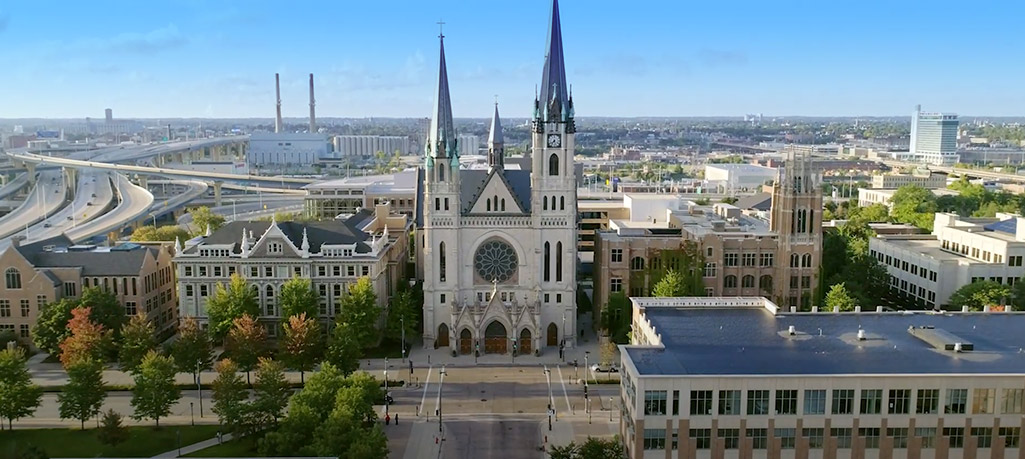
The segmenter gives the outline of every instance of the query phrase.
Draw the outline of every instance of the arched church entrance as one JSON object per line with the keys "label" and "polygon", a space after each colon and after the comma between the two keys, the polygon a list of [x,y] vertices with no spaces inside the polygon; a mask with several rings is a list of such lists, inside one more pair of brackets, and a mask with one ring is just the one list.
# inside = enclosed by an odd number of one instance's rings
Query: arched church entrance
{"label": "arched church entrance", "polygon": [[472,335],[469,329],[464,328],[460,333],[459,346],[459,352],[464,355],[472,353],[473,344],[472,346]]}
{"label": "arched church entrance", "polygon": [[555,323],[551,323],[547,328],[547,346],[558,346],[559,344],[558,328]]}
{"label": "arched church entrance", "polygon": [[435,348],[448,347],[449,345],[449,330],[446,324],[443,323],[438,326],[438,332],[436,336],[435,344]]}
{"label": "arched church entrance", "polygon": [[519,352],[522,354],[529,355],[532,351],[532,338],[530,330],[526,328],[520,331],[519,340]]}
{"label": "arched church entrance", "polygon": [[497,321],[492,321],[487,327],[485,331],[485,353],[494,353],[503,354],[507,352],[508,335],[505,326],[501,323]]}

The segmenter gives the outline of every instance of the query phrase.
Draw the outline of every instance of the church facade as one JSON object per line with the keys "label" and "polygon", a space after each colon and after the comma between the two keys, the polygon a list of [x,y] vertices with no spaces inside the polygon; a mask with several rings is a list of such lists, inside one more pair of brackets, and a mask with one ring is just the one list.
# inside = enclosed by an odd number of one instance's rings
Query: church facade
{"label": "church facade", "polygon": [[427,144],[425,148],[417,207],[418,271],[422,277],[424,289],[424,347],[445,348],[462,355],[496,353],[537,354],[575,345],[576,327],[576,229],[577,201],[573,162],[575,139],[573,103],[566,82],[558,2],[553,0],[540,93],[534,101],[532,123],[531,171],[505,167],[502,126],[496,104],[488,137],[488,169],[464,169],[460,167],[458,138],[453,121],[442,34],[441,39],[438,85]]}

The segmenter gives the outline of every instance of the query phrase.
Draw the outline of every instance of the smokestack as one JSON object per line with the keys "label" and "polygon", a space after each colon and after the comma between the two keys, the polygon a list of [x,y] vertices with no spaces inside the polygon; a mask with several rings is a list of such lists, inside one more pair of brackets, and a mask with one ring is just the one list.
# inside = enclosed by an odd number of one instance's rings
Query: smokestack
{"label": "smokestack", "polygon": [[281,102],[279,74],[277,72],[275,75],[276,97],[276,110],[275,129],[275,133],[280,133],[282,128]]}
{"label": "smokestack", "polygon": [[310,117],[309,124],[310,122],[309,130],[311,134],[317,132],[316,126],[315,109],[314,86],[314,76],[311,72],[309,81],[310,93]]}

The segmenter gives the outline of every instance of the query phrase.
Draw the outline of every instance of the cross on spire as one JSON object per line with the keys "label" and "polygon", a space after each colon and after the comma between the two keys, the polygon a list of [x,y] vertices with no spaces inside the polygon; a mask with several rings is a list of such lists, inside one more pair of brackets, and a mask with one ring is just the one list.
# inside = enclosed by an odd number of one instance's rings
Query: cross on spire
{"label": "cross on spire", "polygon": [[440,25],[439,26],[439,38],[444,38],[443,31],[443,27],[445,23],[443,20],[439,20],[436,24]]}

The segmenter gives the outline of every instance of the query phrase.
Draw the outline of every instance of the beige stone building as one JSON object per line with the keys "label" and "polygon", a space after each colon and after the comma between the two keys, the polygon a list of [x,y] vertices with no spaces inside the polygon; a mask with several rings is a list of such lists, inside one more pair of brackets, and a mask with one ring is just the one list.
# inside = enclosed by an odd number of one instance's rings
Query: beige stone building
{"label": "beige stone building", "polygon": [[218,284],[227,284],[232,274],[238,273],[247,280],[257,295],[262,314],[259,318],[265,325],[270,336],[275,337],[280,330],[281,310],[277,299],[284,283],[296,276],[311,279],[313,287],[320,295],[320,319],[328,322],[341,312],[339,302],[350,286],[362,277],[368,277],[373,284],[380,305],[384,311],[400,283],[408,278],[410,220],[404,215],[393,212],[388,203],[376,205],[373,212],[364,209],[344,221],[311,222],[239,221],[229,223],[211,234],[188,241],[184,249],[175,254],[174,261],[178,281],[179,309],[182,317],[196,317],[203,326],[208,320],[206,304]]}
{"label": "beige stone building", "polygon": [[619,426],[630,458],[718,458],[824,458],[1021,458],[1025,452],[1020,446],[1025,419],[1025,364],[1020,356],[1025,315],[1018,313],[801,313],[785,311],[764,298],[633,298],[632,345],[622,346],[621,395],[623,415]]}
{"label": "beige stone building", "polygon": [[747,211],[726,203],[703,205],[678,199],[662,203],[663,216],[637,221],[613,220],[608,231],[597,231],[594,261],[595,292],[594,305],[596,319],[612,294],[622,292],[628,296],[647,296],[667,268],[684,269],[669,264],[688,243],[695,243],[704,259],[703,280],[706,296],[766,296],[788,306],[810,308],[821,262],[822,228],[822,197],[819,188],[820,177],[804,158],[791,156],[774,183],[768,223],[760,217],[761,211]]}
{"label": "beige stone building", "polygon": [[0,285],[0,328],[15,331],[24,343],[31,345],[31,330],[41,310],[49,304],[65,298],[78,298],[84,289],[90,287],[101,287],[114,293],[119,303],[124,305],[126,316],[144,312],[156,328],[159,337],[167,337],[174,333],[177,324],[176,303],[170,246],[144,246],[128,242],[110,248],[90,245],[75,245],[63,235],[55,238],[23,245],[16,239],[0,256],[0,266],[3,270],[4,278]]}

